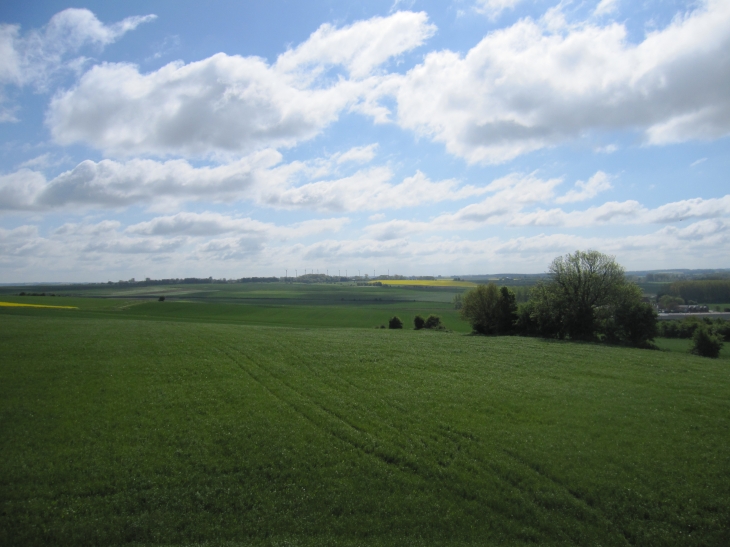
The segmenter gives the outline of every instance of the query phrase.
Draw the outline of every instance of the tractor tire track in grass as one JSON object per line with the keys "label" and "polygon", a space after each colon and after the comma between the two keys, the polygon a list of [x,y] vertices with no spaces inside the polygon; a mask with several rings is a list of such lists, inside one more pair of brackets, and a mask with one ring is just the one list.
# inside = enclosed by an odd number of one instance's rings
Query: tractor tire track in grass
{"label": "tractor tire track in grass", "polygon": [[[228,351],[222,350],[225,355],[277,399],[294,410],[296,414],[301,416],[313,425],[317,429],[332,436],[364,453],[375,457],[384,463],[390,465],[395,465],[403,470],[407,469],[414,473],[417,469],[415,463],[396,457],[382,450],[371,434],[360,429],[338,414],[294,388],[288,383],[272,374],[266,368],[250,355],[237,348],[227,345]],[[236,357],[237,353],[260,371],[258,375],[245,366]],[[263,380],[264,375],[275,382],[270,383]]]}
{"label": "tractor tire track in grass", "polygon": [[[580,544],[589,536],[594,536],[590,529],[599,528],[604,539],[615,535],[615,528],[601,514],[581,503],[562,485],[538,474],[537,481],[539,488],[531,489],[525,487],[524,469],[516,475],[511,469],[512,465],[498,452],[487,452],[474,435],[447,426],[440,428],[439,446],[450,445],[451,461],[432,460],[427,453],[420,457],[405,454],[402,449],[385,445],[382,438],[356,425],[341,413],[329,408],[271,371],[267,365],[239,347],[220,341],[216,344],[226,356],[274,397],[326,435],[333,437],[381,463],[418,478],[423,484],[435,481],[454,499],[460,499],[502,515],[502,519],[515,520],[515,515],[519,515],[519,520],[525,520],[525,513],[529,514],[528,520],[544,530],[552,529],[570,543]],[[500,482],[505,498],[498,503],[486,499],[472,481],[478,478]],[[565,526],[566,531],[556,531],[551,514],[556,505],[568,510],[580,522],[589,526]],[[453,461],[462,451],[462,446],[465,442],[473,445],[467,450],[470,463],[463,469],[448,470]],[[399,430],[392,425],[379,422],[374,429],[392,429],[398,438],[408,438],[414,445],[418,441],[408,432]],[[304,366],[311,377],[319,378],[309,366]],[[612,541],[608,544],[627,545],[622,536],[619,542]],[[241,362],[241,358],[256,369],[255,373]],[[507,458],[516,459],[510,453]],[[484,477],[486,470],[490,477]],[[544,491],[543,500],[539,494]]]}

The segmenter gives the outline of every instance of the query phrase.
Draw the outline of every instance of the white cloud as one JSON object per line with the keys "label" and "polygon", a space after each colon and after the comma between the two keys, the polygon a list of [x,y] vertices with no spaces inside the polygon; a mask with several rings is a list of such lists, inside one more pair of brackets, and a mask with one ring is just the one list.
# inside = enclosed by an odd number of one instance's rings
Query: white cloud
{"label": "white cloud", "polygon": [[700,198],[689,199],[666,204],[651,211],[648,215],[649,221],[659,223],[667,223],[687,220],[692,219],[709,219],[730,216],[730,194],[719,198],[704,199]]}
{"label": "white cloud", "polygon": [[324,24],[303,43],[279,56],[274,69],[283,72],[292,72],[306,69],[318,71],[329,65],[340,65],[345,67],[353,78],[362,78],[371,74],[373,70],[392,58],[421,45],[436,32],[436,27],[428,22],[428,15],[424,12],[399,11],[387,17],[375,17],[338,29],[329,24]]}
{"label": "white cloud", "polygon": [[581,181],[577,181],[574,189],[572,189],[564,195],[554,200],[558,203],[568,203],[582,201],[590,199],[602,192],[612,188],[611,179],[606,173],[598,170],[587,182]]}
{"label": "white cloud", "polygon": [[101,47],[111,44],[140,24],[154,20],[157,16],[151,15],[130,17],[111,25],[106,25],[99,21],[93,13],[86,9],[69,8],[54,15],[46,26],[39,30],[33,30],[21,35],[19,26],[6,24],[0,25],[0,83],[10,83],[18,85],[32,84],[41,88],[45,86],[49,77],[59,70],[77,67],[83,64],[84,58],[67,60],[68,55],[76,53],[83,47],[89,45]]}
{"label": "white cloud", "polygon": [[409,234],[447,230],[471,230],[490,224],[505,223],[514,218],[525,206],[553,199],[555,187],[561,183],[561,179],[543,180],[533,175],[512,174],[494,181],[480,189],[480,193],[491,193],[488,197],[481,202],[468,205],[453,213],[442,214],[427,222],[421,221],[394,220],[370,225],[364,231],[376,240],[388,240],[402,238]]}
{"label": "white cloud", "polygon": [[[104,221],[97,224],[67,224],[46,237],[41,236],[36,226],[25,225],[11,230],[0,228],[0,271],[6,279],[11,276],[27,280],[48,280],[43,272],[54,271],[57,279],[82,269],[90,279],[106,279],[110,271],[120,272],[122,278],[145,274],[161,277],[169,276],[171,270],[182,276],[220,276],[222,272],[230,272],[229,276],[284,274],[284,269],[302,263],[323,268],[349,267],[351,271],[376,267],[380,273],[387,267],[400,273],[444,273],[519,271],[543,271],[554,257],[578,249],[594,248],[617,256],[618,261],[628,268],[674,267],[676,256],[691,261],[694,267],[726,267],[730,241],[730,221],[723,219],[701,220],[685,227],[667,226],[653,232],[623,237],[557,233],[507,238],[494,236],[472,239],[423,233],[382,240],[373,238],[368,232],[358,239],[326,239],[303,245],[295,231],[286,232],[293,227],[261,223],[261,230],[236,231],[236,221],[245,220],[221,215],[218,219],[226,228],[235,228],[217,236],[191,235],[187,223],[181,231],[152,234],[147,228],[121,230],[118,223]],[[204,213],[198,219],[207,224],[214,213]],[[159,217],[161,225],[174,217]],[[324,219],[337,223],[340,219]]]}
{"label": "white cloud", "polygon": [[374,143],[366,146],[355,147],[343,153],[335,154],[332,158],[339,164],[348,162],[363,163],[368,163],[375,157],[378,146],[378,143]]}
{"label": "white cloud", "polygon": [[128,227],[125,232],[131,234],[157,236],[184,236],[199,237],[214,236],[232,233],[239,237],[255,235],[268,239],[277,238],[282,240],[297,237],[304,237],[324,232],[333,233],[339,231],[350,219],[344,218],[318,219],[297,223],[287,226],[278,226],[248,218],[237,218],[218,213],[202,213],[183,212],[168,216],[157,217],[149,221],[142,222]]}
{"label": "white cloud", "polygon": [[[114,155],[174,155],[207,156],[219,154],[240,154],[267,147],[289,147],[313,137],[334,121],[344,109],[353,108],[383,118],[387,112],[373,103],[372,94],[378,94],[383,78],[368,76],[377,67],[389,59],[419,45],[435,31],[423,13],[399,12],[384,18],[378,17],[339,29],[325,24],[299,46],[282,54],[272,67],[259,57],[231,56],[221,53],[200,61],[187,64],[177,61],[148,74],[142,74],[135,65],[116,63],[96,66],[86,73],[75,87],[53,98],[46,120],[56,141],[64,145],[83,142]],[[331,65],[344,65],[350,72],[351,78],[327,78],[326,68]]]}
{"label": "white cloud", "polygon": [[514,176],[499,180],[504,188],[480,202],[468,205],[453,213],[445,213],[427,221],[395,220],[374,223],[366,227],[364,231],[371,239],[384,241],[399,239],[415,234],[478,230],[488,225],[501,225],[509,227],[547,227],[580,228],[619,224],[645,225],[650,224],[663,224],[701,219],[723,221],[730,216],[730,195],[719,198],[704,199],[698,198],[669,203],[651,210],[634,200],[608,202],[584,210],[566,211],[560,208],[527,210],[528,206],[549,200],[559,179],[544,181],[530,177],[523,180]]}
{"label": "white cloud", "polygon": [[708,160],[707,159],[705,156],[705,158],[701,158],[695,161],[691,164],[690,163],[690,167],[694,167],[703,163]]}
{"label": "white cloud", "polygon": [[716,139],[730,132],[730,3],[723,0],[706,0],[693,12],[675,18],[666,28],[648,33],[640,44],[629,43],[625,26],[617,23],[568,25],[522,19],[510,27],[490,33],[464,56],[447,50],[430,53],[402,79],[396,93],[399,125],[443,143],[448,151],[471,162],[501,163],[526,153],[581,137],[591,131],[637,130],[643,133],[647,144],[663,144],[694,139]]}
{"label": "white cloud", "polygon": [[16,259],[16,257],[32,257],[45,250],[45,241],[38,236],[38,230],[36,226],[28,225],[24,225],[11,230],[0,228],[0,264],[12,264]]}
{"label": "white cloud", "polygon": [[399,238],[377,240],[366,234],[364,238],[355,240],[324,240],[301,248],[297,251],[309,261],[349,262],[399,265],[418,264],[417,272],[421,273],[431,268],[438,268],[438,272],[476,271],[496,273],[506,267],[523,271],[544,271],[555,256],[581,249],[593,248],[616,256],[624,266],[637,268],[664,267],[674,264],[674,257],[679,256],[689,260],[697,267],[715,267],[727,264],[727,253],[730,246],[730,223],[725,221],[701,221],[682,229],[670,226],[651,233],[620,237],[598,237],[561,233],[504,239],[496,237],[475,240],[438,237],[420,238],[405,234]]}
{"label": "white cloud", "polygon": [[0,176],[0,210],[13,210],[32,209],[37,207],[35,203],[38,196],[46,186],[46,180],[43,174],[24,168],[10,174]]}
{"label": "white cloud", "polygon": [[420,171],[397,184],[390,184],[393,174],[388,167],[376,167],[371,169],[359,171],[353,175],[340,179],[307,183],[297,187],[264,189],[260,195],[259,202],[270,206],[282,208],[300,208],[325,211],[375,211],[385,209],[396,209],[449,200],[457,200],[485,193],[488,189],[467,185],[461,186],[455,179],[433,182]]}
{"label": "white cloud", "polygon": [[[154,208],[183,201],[199,200],[216,201],[239,198],[247,192],[265,172],[265,179],[273,184],[277,182],[279,175],[278,169],[270,169],[281,160],[281,155],[273,151],[263,151],[235,162],[214,167],[194,167],[185,160],[171,160],[163,162],[138,159],[121,162],[106,160],[95,162],[87,160],[47,182],[41,173],[25,169],[0,177],[0,209],[11,210],[38,210],[77,206],[115,208],[141,203]],[[280,177],[285,180],[288,175],[284,173]]]}
{"label": "white cloud", "polygon": [[330,159],[282,164],[280,154],[272,149],[256,153],[231,163],[214,166],[195,167],[185,160],[158,161],[146,159],[136,159],[120,162],[112,160],[86,161],[48,181],[43,174],[26,168],[0,177],[0,210],[48,210],[79,207],[88,208],[123,208],[137,203],[158,211],[179,208],[184,202],[227,202],[245,200],[267,207],[321,211],[370,211],[384,209],[397,209],[431,203],[459,200],[489,192],[492,188],[463,185],[452,179],[435,182],[419,171],[397,183],[392,183],[393,173],[388,167],[379,166],[357,171],[352,175],[326,180],[315,180],[332,176],[339,164],[367,160],[376,148],[372,145],[333,155]]}
{"label": "white cloud", "polygon": [[618,146],[614,144],[611,144],[607,145],[595,148],[595,152],[599,153],[610,154],[614,153],[618,150]]}
{"label": "white cloud", "polygon": [[504,10],[512,9],[524,0],[475,0],[475,9],[477,12],[485,14],[492,19],[496,19]]}
{"label": "white cloud", "polygon": [[600,16],[609,15],[614,13],[618,10],[619,4],[619,0],[600,0],[594,11],[595,16]]}

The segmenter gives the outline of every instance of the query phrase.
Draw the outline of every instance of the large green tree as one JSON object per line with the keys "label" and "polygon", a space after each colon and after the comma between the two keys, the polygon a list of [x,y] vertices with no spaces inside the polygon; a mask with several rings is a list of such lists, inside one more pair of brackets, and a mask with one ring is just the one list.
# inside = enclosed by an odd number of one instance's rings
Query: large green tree
{"label": "large green tree", "polygon": [[538,333],[544,336],[585,340],[602,339],[639,346],[646,345],[656,334],[656,317],[650,305],[642,303],[641,290],[626,280],[623,269],[612,257],[596,251],[577,252],[556,258],[549,267],[549,281],[537,285],[531,293],[530,316]]}

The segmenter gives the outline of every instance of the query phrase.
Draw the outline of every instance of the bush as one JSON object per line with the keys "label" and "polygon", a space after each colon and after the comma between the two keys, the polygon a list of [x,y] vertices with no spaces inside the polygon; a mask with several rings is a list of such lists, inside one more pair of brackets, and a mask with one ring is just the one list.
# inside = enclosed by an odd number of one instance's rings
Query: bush
{"label": "bush", "polygon": [[705,325],[700,325],[695,331],[692,338],[693,342],[691,353],[700,356],[712,358],[717,358],[721,349],[723,344],[719,337],[712,334],[709,328]]}
{"label": "bush", "polygon": [[414,319],[414,326],[415,330],[419,330],[423,329],[425,324],[425,320],[420,315],[416,315]]}
{"label": "bush", "polygon": [[388,327],[390,329],[402,329],[403,327],[403,323],[402,321],[399,317],[395,316],[389,320]]}
{"label": "bush", "polygon": [[429,315],[425,322],[424,327],[428,329],[436,329],[443,328],[440,317],[432,314],[433,315]]}
{"label": "bush", "polygon": [[165,301],[165,296],[160,296],[158,299],[158,301],[162,302]]}

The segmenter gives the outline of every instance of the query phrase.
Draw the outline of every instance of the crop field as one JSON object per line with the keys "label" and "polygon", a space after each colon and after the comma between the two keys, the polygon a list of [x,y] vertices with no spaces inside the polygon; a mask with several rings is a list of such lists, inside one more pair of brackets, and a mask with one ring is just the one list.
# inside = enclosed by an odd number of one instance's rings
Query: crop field
{"label": "crop field", "polygon": [[14,302],[4,302],[0,301],[0,307],[21,308],[40,308],[63,309],[79,309],[74,306],[59,306],[39,304],[34,304]]}
{"label": "crop field", "polygon": [[[308,328],[254,325],[227,308],[253,305],[63,297],[49,300],[80,309],[0,308],[0,545],[210,544],[291,546],[340,545],[726,545],[730,543],[730,368],[726,359],[710,360],[683,354],[511,337],[482,337],[453,332],[320,327],[324,317],[314,318]],[[303,315],[332,305],[302,305]]]}
{"label": "crop field", "polygon": [[453,287],[472,288],[477,286],[477,283],[466,281],[458,281],[450,279],[436,279],[434,280],[381,280],[370,282],[373,283],[382,283],[382,285],[397,286],[432,287]]}

